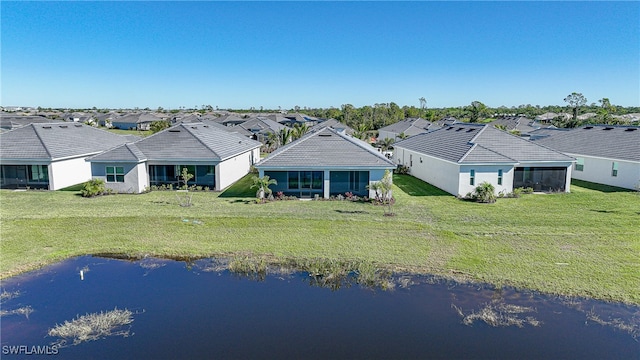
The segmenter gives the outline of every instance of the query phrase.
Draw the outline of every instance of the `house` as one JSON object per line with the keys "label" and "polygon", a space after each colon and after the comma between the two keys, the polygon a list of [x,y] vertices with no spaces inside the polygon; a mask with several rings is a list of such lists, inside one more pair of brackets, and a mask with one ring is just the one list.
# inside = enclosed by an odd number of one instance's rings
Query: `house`
{"label": "house", "polygon": [[204,123],[177,124],[176,125],[135,142],[119,146],[89,158],[93,178],[105,179],[106,187],[116,192],[129,193],[141,193],[153,185],[171,185],[175,187],[181,185],[181,173],[185,167],[193,177],[187,184],[206,187],[212,190],[222,190],[247,174],[251,166],[259,160],[261,143],[234,132],[229,132]]}
{"label": "house", "polygon": [[57,122],[59,123],[34,123],[0,134],[0,188],[40,188],[52,190],[56,190],[84,182],[91,179],[91,166],[84,160],[90,156],[95,155],[103,151],[127,143],[127,138],[80,123]]}
{"label": "house", "polygon": [[283,129],[288,127],[272,120],[264,117],[254,117],[234,127],[240,128],[246,131],[252,139],[259,141],[263,143],[266,141],[270,134],[277,134]]}
{"label": "house", "polygon": [[541,127],[539,124],[532,120],[523,116],[502,116],[489,123],[491,125],[498,128],[502,128],[507,131],[513,131],[517,132],[521,134],[530,132],[540,128]]}
{"label": "house", "polygon": [[532,139],[536,138],[535,143],[546,146],[576,158],[576,162],[571,176],[576,179],[630,189],[634,189],[640,182],[640,126],[587,125],[576,129],[565,131],[534,131]]}
{"label": "house", "polygon": [[394,141],[400,140],[402,136],[408,137],[434,130],[441,127],[421,118],[408,118],[381,128],[379,130],[378,140],[382,140],[387,138],[394,139]]}
{"label": "house", "polygon": [[20,127],[33,123],[51,123],[58,122],[62,123],[64,121],[58,120],[52,120],[47,118],[43,116],[19,115],[15,115],[4,113],[0,114],[0,131],[11,130]]}
{"label": "house", "polygon": [[508,193],[519,187],[532,187],[534,191],[553,192],[569,192],[570,188],[572,157],[519,137],[500,130],[490,125],[460,123],[411,137],[395,144],[393,159],[397,164],[408,166],[410,174],[456,196],[464,196],[481,183],[486,181],[492,184],[498,192]]}
{"label": "house", "polygon": [[126,130],[138,130],[143,131],[150,130],[152,122],[163,121],[164,119],[150,113],[130,113],[119,117],[113,118],[111,121],[111,123],[114,128]]}
{"label": "house", "polygon": [[351,135],[355,132],[352,128],[346,125],[335,119],[331,118],[332,119],[323,120],[309,129],[313,132],[320,130],[324,127],[329,127],[337,131],[342,134]]}
{"label": "house", "polygon": [[317,131],[308,133],[299,139],[280,148],[255,165],[261,177],[267,175],[279,183],[270,187],[274,192],[281,191],[286,194],[301,197],[318,197],[328,198],[333,195],[344,194],[349,191],[355,195],[372,197],[376,194],[368,189],[368,185],[381,180],[386,170],[394,170],[396,165],[376,151],[372,146],[360,140],[341,133],[334,129],[325,127]]}

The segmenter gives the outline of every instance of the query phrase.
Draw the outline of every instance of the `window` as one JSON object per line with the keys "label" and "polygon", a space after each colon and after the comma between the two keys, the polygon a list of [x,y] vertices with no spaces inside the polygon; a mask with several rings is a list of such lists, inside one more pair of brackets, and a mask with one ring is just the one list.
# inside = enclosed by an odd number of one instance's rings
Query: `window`
{"label": "window", "polygon": [[612,177],[617,177],[618,171],[618,164],[617,162],[613,162],[612,165]]}
{"label": "window", "polygon": [[106,181],[109,182],[124,182],[124,168],[122,167],[107,166],[106,169]]}
{"label": "window", "polygon": [[412,167],[412,154],[410,154],[410,165],[408,166]]}
{"label": "window", "polygon": [[583,171],[584,167],[584,158],[577,158],[577,160],[575,166],[575,170],[578,171]]}
{"label": "window", "polygon": [[36,182],[48,182],[48,167],[45,165],[32,165],[29,169],[29,176],[31,181]]}
{"label": "window", "polygon": [[470,170],[470,185],[474,185],[475,183],[475,170],[471,169],[473,170]]}
{"label": "window", "polygon": [[360,190],[360,172],[358,171],[351,171],[349,175],[350,179],[349,189],[353,190],[358,191]]}
{"label": "window", "polygon": [[288,188],[291,189],[298,189],[299,187],[299,173],[296,171],[292,171],[288,172]]}
{"label": "window", "polygon": [[498,171],[498,178],[497,183],[498,185],[502,185],[503,179],[503,171],[504,170],[500,169]]}

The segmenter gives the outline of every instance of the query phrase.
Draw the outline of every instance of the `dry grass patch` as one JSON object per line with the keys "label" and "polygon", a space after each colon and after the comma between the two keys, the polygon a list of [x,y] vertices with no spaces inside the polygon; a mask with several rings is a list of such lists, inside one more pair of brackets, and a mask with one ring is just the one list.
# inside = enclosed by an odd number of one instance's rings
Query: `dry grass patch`
{"label": "dry grass patch", "polygon": [[56,324],[55,327],[48,330],[48,336],[60,338],[52,344],[63,348],[70,340],[74,346],[83,342],[95,340],[109,336],[121,336],[126,337],[130,335],[130,330],[122,327],[133,323],[133,313],[126,309],[122,310],[115,308],[114,310],[105,312],[86,314],[70,321],[66,321],[62,324]]}

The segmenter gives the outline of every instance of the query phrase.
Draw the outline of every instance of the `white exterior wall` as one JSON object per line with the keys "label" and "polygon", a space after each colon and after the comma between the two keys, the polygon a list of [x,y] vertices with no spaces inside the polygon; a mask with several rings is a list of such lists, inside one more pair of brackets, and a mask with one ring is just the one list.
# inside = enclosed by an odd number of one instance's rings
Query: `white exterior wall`
{"label": "white exterior wall", "polygon": [[133,171],[137,172],[137,192],[140,193],[145,191],[147,187],[150,187],[150,179],[149,174],[148,167],[146,163],[138,163]]}
{"label": "white exterior wall", "polygon": [[[635,189],[635,187],[640,181],[640,163],[631,161],[592,157],[576,154],[567,154],[573,157],[584,159],[584,167],[583,171],[577,171],[574,167],[571,173],[572,178],[602,184],[620,187],[630,189]],[[618,173],[616,177],[612,176],[612,170],[613,162],[618,163]]]}
{"label": "white exterior wall", "polygon": [[[249,151],[228,159],[216,165],[215,172],[216,179],[215,190],[220,191],[234,183],[247,174],[248,174],[252,165],[259,160],[259,149],[255,149],[255,150]],[[257,150],[257,158],[256,156],[256,152]]]}
{"label": "white exterior wall", "polygon": [[394,152],[393,159],[397,164],[409,166],[411,175],[443,190],[453,195],[459,195],[459,176],[460,168],[458,164],[442,160],[402,148],[397,147]]}
{"label": "white exterior wall", "polygon": [[84,157],[77,158],[55,161],[48,166],[49,178],[50,183],[49,186],[49,190],[58,190],[70,186],[85,182],[91,179],[91,167],[90,163],[86,162]]}
{"label": "white exterior wall", "polygon": [[[477,186],[486,181],[494,186],[496,195],[501,192],[508,193],[512,192],[513,190],[514,167],[510,165],[463,165],[460,166],[458,195],[464,196],[468,193],[473,192]],[[470,170],[475,170],[475,178],[474,185],[470,185]],[[498,172],[501,168],[503,172],[502,181],[502,185],[498,185]]]}

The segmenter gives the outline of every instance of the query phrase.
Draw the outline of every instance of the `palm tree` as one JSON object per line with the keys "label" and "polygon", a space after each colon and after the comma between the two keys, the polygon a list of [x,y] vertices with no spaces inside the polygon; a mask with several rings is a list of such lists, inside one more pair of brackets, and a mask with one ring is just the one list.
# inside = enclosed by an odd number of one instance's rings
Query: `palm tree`
{"label": "palm tree", "polygon": [[267,175],[262,176],[264,177],[252,176],[253,184],[250,189],[257,188],[256,197],[261,200],[265,198],[265,194],[271,194],[272,190],[268,187],[271,185],[277,185],[277,181],[274,179],[272,179]]}
{"label": "palm tree", "polygon": [[292,133],[293,140],[299,139],[303,136],[309,131],[309,126],[305,123],[301,123],[303,124],[295,124]]}
{"label": "palm tree", "polygon": [[392,148],[392,144],[396,141],[394,139],[390,138],[386,138],[380,141],[380,146],[383,152],[385,152]]}
{"label": "palm tree", "polygon": [[278,140],[279,140],[278,147],[283,146],[289,143],[292,139],[293,135],[293,131],[289,128],[282,128],[279,133]]}
{"label": "palm tree", "polygon": [[401,133],[397,136],[397,137],[402,140],[408,138],[409,136],[403,132]]}
{"label": "palm tree", "polygon": [[368,135],[368,131],[370,130],[369,124],[367,123],[359,123],[352,136],[361,140],[366,140]]}

